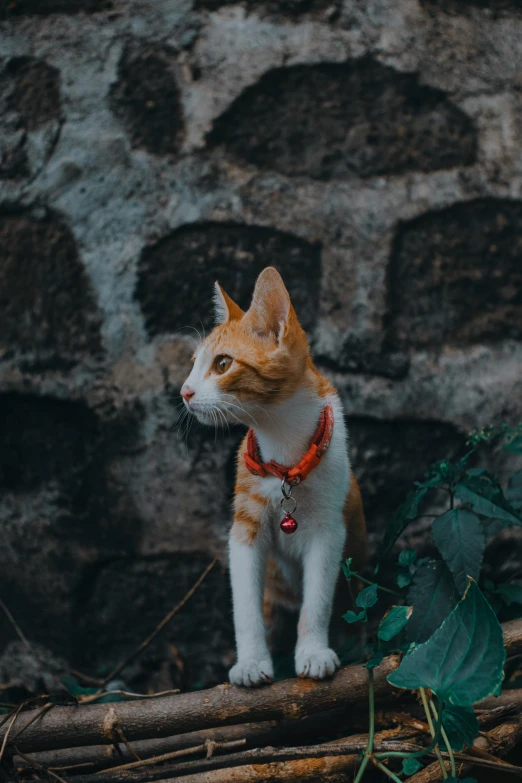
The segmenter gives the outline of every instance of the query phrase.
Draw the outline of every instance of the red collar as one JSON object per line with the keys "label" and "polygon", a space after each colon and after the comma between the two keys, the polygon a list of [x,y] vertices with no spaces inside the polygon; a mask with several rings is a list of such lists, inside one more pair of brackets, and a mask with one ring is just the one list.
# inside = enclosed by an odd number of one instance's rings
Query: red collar
{"label": "red collar", "polygon": [[243,454],[247,469],[254,475],[264,477],[269,473],[294,486],[305,480],[310,473],[318,464],[330,445],[333,429],[334,419],[332,406],[329,402],[321,413],[318,425],[308,450],[297,466],[293,467],[284,466],[272,460],[266,463],[262,462],[256,437],[254,431],[250,429],[247,436],[247,453]]}

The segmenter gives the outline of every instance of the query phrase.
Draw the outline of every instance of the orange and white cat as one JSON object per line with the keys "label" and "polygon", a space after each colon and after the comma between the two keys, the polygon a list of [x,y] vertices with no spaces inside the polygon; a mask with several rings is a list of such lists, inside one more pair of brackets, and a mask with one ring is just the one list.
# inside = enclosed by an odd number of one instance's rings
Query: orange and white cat
{"label": "orange and white cat", "polygon": [[240,422],[252,428],[261,460],[287,466],[297,466],[308,451],[326,407],[333,416],[333,430],[323,457],[305,479],[291,490],[297,504],[298,531],[288,536],[280,529],[282,480],[273,474],[254,475],[243,456],[247,449],[246,437],[239,450],[234,505],[234,520],[230,535],[229,550],[237,656],[237,661],[230,671],[230,681],[238,685],[257,686],[273,680],[273,666],[267,640],[264,618],[268,601],[279,600],[288,605],[301,604],[294,664],[298,676],[320,679],[333,675],[340,661],[329,645],[328,632],[341,558],[349,554],[360,563],[365,559],[366,529],[359,489],[350,468],[347,438],[341,403],[333,386],[314,368],[306,336],[300,325],[283,282],[275,268],[268,267],[258,276],[250,308],[244,313],[216,283],[214,301],[217,325],[195,351],[193,368],[181,391],[186,408],[202,423],[213,425],[218,417],[229,422]]}

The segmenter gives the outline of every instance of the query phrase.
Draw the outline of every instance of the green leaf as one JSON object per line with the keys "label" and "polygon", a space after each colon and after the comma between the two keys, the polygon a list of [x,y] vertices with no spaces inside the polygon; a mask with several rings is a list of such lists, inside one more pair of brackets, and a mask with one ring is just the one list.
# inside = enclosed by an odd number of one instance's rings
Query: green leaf
{"label": "green leaf", "polygon": [[509,451],[518,454],[522,454],[522,435],[518,435],[509,442],[503,446],[503,450]]}
{"label": "green leaf", "polygon": [[517,604],[522,604],[522,580],[513,580],[513,581],[499,585],[498,585],[494,591],[495,594],[499,595],[508,606],[514,603]]}
{"label": "green leaf", "polygon": [[417,569],[412,585],[408,591],[407,596],[408,603],[413,605],[413,611],[412,616],[406,627],[406,634],[409,640],[420,643],[426,641],[455,607],[459,599],[452,575],[443,561],[429,561]]}
{"label": "green leaf", "polygon": [[342,616],[345,621],[350,624],[361,621],[364,622],[367,618],[367,614],[365,610],[360,611],[362,612],[356,613],[350,609]]}
{"label": "green leaf", "polygon": [[500,695],[505,657],[502,629],[492,609],[474,581],[470,579],[468,588],[463,598],[443,623],[426,642],[416,647],[404,657],[398,669],[388,675],[387,680],[393,686],[407,689],[430,688],[442,702],[459,706],[468,706],[490,695]]}
{"label": "green leaf", "polygon": [[381,664],[384,657],[384,653],[379,650],[374,653],[373,657],[364,665],[368,669],[373,669]]}
{"label": "green leaf", "polygon": [[358,595],[356,599],[356,605],[364,609],[370,608],[377,603],[378,598],[377,591],[378,589],[377,584],[372,584],[361,591]]}
{"label": "green leaf", "polygon": [[418,517],[420,505],[428,490],[428,486],[420,486],[409,493],[405,501],[396,510],[387,528],[380,550],[380,558],[384,557],[390,552],[398,538],[408,525],[412,521]]}
{"label": "green leaf", "polygon": [[516,510],[505,497],[499,485],[483,477],[464,476],[457,484],[455,490],[456,497],[464,503],[469,503],[476,513],[496,520],[500,520],[510,525],[517,525],[522,526],[522,520]]}
{"label": "green leaf", "polygon": [[346,561],[341,563],[342,570],[348,582],[352,577],[357,575],[357,572],[351,570],[352,558],[348,558]]}
{"label": "green leaf", "polygon": [[404,588],[409,586],[412,582],[413,578],[411,574],[407,571],[400,571],[397,575],[395,579],[396,584],[400,588]]}
{"label": "green leaf", "polygon": [[407,758],[403,760],[402,773],[408,776],[414,775],[418,771],[424,766],[416,759],[414,758]]}
{"label": "green leaf", "polygon": [[444,709],[442,717],[442,722],[452,749],[457,752],[462,750],[465,745],[472,746],[473,743],[479,732],[480,726],[475,714],[473,707],[458,707],[451,705],[447,705]]}
{"label": "green leaf", "polygon": [[433,539],[454,577],[457,588],[462,593],[466,590],[468,582],[468,575],[477,580],[480,573],[485,545],[485,538],[481,523],[478,517],[471,512],[464,509],[451,509],[434,520],[432,527]]}
{"label": "green leaf", "polygon": [[379,624],[378,633],[378,638],[383,641],[389,641],[399,633],[405,626],[411,616],[412,610],[412,606],[393,606],[386,614]]}
{"label": "green leaf", "polygon": [[417,555],[416,551],[410,548],[408,548],[401,551],[399,555],[398,560],[399,565],[404,566],[409,566],[413,565],[416,561]]}

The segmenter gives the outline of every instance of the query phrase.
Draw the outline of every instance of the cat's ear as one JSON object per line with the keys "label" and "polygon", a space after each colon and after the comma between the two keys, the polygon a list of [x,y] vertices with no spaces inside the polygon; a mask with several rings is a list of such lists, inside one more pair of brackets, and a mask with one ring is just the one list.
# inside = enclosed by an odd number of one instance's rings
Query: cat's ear
{"label": "cat's ear", "polygon": [[256,282],[251,305],[245,317],[245,321],[254,331],[262,336],[273,336],[280,344],[286,332],[290,316],[295,317],[289,294],[279,273],[274,267],[267,267],[260,274]]}
{"label": "cat's ear", "polygon": [[215,319],[216,324],[221,324],[233,320],[239,320],[244,315],[244,311],[233,301],[216,281],[214,285],[214,292],[213,299]]}

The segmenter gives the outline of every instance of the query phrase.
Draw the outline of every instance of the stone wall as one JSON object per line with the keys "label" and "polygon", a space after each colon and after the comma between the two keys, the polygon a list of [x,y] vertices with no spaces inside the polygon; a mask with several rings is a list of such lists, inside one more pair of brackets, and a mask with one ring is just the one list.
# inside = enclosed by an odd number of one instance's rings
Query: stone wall
{"label": "stone wall", "polygon": [[[518,0],[242,0],[15,0],[5,4],[0,29],[0,552],[1,594],[27,635],[73,665],[96,674],[134,646],[175,603],[214,555],[221,563],[131,678],[136,687],[196,686],[221,681],[233,653],[225,551],[237,431],[218,436],[204,429],[176,430],[180,386],[187,373],[196,331],[211,326],[211,285],[216,278],[245,306],[258,271],[271,262],[284,274],[318,362],[339,387],[351,428],[354,466],[362,484],[373,544],[390,512],[432,460],[459,453],[470,427],[522,417],[522,3]],[[2,616],[0,630],[7,644],[14,632]]]}

